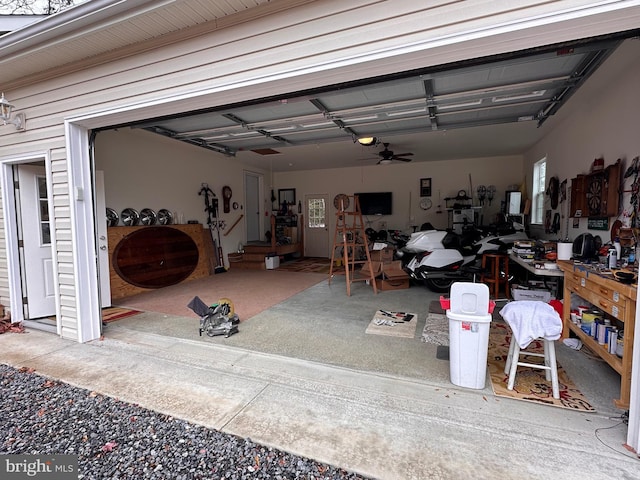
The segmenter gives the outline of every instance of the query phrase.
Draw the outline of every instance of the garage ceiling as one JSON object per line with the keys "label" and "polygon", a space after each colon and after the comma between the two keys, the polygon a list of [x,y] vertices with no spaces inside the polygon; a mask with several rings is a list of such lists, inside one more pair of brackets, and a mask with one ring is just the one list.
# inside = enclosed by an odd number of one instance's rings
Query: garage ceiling
{"label": "garage ceiling", "polygon": [[[207,111],[190,112],[177,116],[146,121],[134,126],[231,157],[242,156],[242,160],[264,168],[273,167],[273,158],[286,158],[279,169],[304,169],[359,165],[364,161],[374,164],[387,159],[378,153],[389,143],[389,149],[409,160],[423,161],[435,158],[419,151],[425,145],[449,132],[461,132],[463,135],[449,134],[448,145],[457,156],[465,153],[450,142],[456,137],[461,142],[482,138],[493,135],[493,143],[503,145],[486,152],[478,148],[475,156],[523,153],[523,145],[519,138],[536,139],[536,130],[562,107],[567,100],[619,45],[619,39],[586,44],[564,45],[558,48],[477,63],[413,72],[310,92]],[[342,151],[334,145],[333,152],[342,152],[342,160],[326,154],[311,163],[309,149],[295,148],[322,145],[325,153],[333,150],[324,148],[325,144],[342,145]],[[363,147],[354,142],[361,136],[376,137],[377,146]],[[346,153],[345,142],[354,146]]]}

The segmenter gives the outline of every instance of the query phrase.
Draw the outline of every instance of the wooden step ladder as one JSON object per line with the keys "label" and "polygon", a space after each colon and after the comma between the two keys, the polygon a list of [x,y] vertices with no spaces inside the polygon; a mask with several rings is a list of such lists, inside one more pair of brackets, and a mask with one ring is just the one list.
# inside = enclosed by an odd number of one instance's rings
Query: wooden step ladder
{"label": "wooden step ladder", "polygon": [[[358,196],[341,196],[336,214],[336,227],[328,283],[330,284],[334,274],[344,274],[346,278],[347,294],[350,297],[351,289],[351,283],[357,281],[364,281],[373,286],[374,294],[378,294],[364,226]],[[336,259],[341,261],[341,269],[336,264]],[[340,253],[336,255],[337,249],[341,249]]]}

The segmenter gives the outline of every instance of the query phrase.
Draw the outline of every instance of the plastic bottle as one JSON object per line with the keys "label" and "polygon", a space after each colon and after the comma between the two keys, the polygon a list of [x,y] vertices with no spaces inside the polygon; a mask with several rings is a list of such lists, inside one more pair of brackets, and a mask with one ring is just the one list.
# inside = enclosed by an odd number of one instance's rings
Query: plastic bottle
{"label": "plastic bottle", "polygon": [[615,248],[611,248],[608,253],[609,255],[609,269],[613,269],[617,268],[617,252]]}
{"label": "plastic bottle", "polygon": [[620,241],[618,237],[616,237],[614,241],[614,248],[616,249],[617,259],[621,259],[621,246]]}

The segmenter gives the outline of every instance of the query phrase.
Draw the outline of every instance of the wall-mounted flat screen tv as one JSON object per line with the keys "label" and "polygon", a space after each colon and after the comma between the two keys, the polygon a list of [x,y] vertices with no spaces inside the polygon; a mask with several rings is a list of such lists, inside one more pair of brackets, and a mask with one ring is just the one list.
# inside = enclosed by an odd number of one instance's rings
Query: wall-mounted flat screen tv
{"label": "wall-mounted flat screen tv", "polygon": [[392,192],[366,192],[364,193],[354,193],[359,199],[360,210],[363,215],[392,215]]}

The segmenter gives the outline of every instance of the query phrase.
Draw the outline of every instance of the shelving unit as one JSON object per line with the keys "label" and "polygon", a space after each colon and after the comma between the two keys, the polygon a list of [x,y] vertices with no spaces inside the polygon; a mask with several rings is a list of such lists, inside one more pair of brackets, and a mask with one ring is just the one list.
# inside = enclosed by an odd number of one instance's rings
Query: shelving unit
{"label": "shelving unit", "polygon": [[[557,261],[558,265],[564,274],[563,337],[567,337],[571,331],[591,350],[609,364],[621,377],[621,386],[620,399],[614,400],[614,404],[621,409],[629,409],[631,381],[631,368],[632,364],[637,293],[635,286],[623,284],[583,265],[575,265],[570,261]],[[595,338],[591,337],[581,330],[580,326],[573,323],[570,318],[571,303],[570,299],[572,293],[592,304],[618,321],[624,323],[624,345],[622,358],[608,352],[606,346],[598,343]]]}
{"label": "shelving unit", "polygon": [[482,209],[480,207],[466,206],[461,208],[447,208],[449,216],[449,227],[458,234],[462,234],[467,228],[475,227],[478,223],[478,216],[477,212]]}
{"label": "shelving unit", "polygon": [[[378,293],[369,251],[366,239],[365,229],[357,195],[355,196],[345,196],[346,198],[340,200],[336,214],[336,227],[328,281],[329,285],[334,274],[342,274],[346,276],[347,295],[350,296],[352,282],[359,281],[365,281],[373,287],[374,293]],[[341,268],[336,267],[336,260],[341,260]],[[357,253],[364,252],[364,258]],[[337,257],[336,250],[341,250]],[[361,267],[356,270],[356,266]]]}

